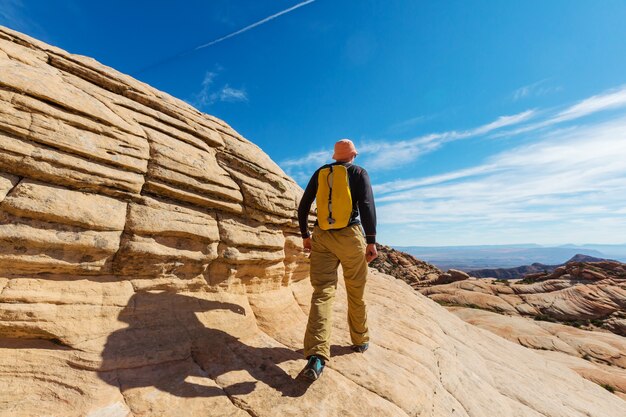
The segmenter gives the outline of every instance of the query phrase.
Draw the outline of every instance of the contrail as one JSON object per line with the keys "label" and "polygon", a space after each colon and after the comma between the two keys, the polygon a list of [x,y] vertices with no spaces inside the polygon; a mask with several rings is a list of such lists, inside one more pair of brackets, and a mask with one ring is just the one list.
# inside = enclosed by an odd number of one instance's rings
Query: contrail
{"label": "contrail", "polygon": [[249,25],[236,31],[204,44],[198,46],[192,49],[181,52],[175,55],[157,62],[141,69],[135,72],[133,75],[137,75],[164,64],[170,62],[199,50],[216,44],[233,37],[248,31],[256,27],[266,23],[283,15],[314,2],[315,0],[306,0],[295,5]]}
{"label": "contrail", "polygon": [[213,45],[235,36],[245,32],[254,28],[270,21],[280,16],[288,13],[301,7],[311,3],[316,0],[308,0],[297,4],[289,8],[263,19],[243,28],[215,40],[211,41],[207,43],[194,48],[194,51]]}

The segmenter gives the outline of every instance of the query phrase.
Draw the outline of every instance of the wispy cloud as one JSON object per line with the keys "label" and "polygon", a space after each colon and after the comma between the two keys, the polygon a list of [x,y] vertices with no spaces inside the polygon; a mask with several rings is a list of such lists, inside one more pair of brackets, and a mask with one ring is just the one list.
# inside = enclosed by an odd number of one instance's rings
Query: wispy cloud
{"label": "wispy cloud", "polygon": [[280,166],[285,169],[289,169],[295,167],[314,165],[319,165],[324,163],[331,158],[331,154],[329,151],[323,150],[310,153],[302,157],[292,159],[288,159],[281,162]]}
{"label": "wispy cloud", "polygon": [[413,117],[394,124],[389,128],[389,131],[394,132],[403,132],[425,121],[430,118],[423,115]]}
{"label": "wispy cloud", "polygon": [[490,132],[501,128],[518,124],[526,121],[530,119],[535,114],[535,110],[529,110],[514,115],[506,116],[500,116],[499,118],[492,122],[469,131],[465,133],[465,137],[475,136],[485,134]]}
{"label": "wispy cloud", "polygon": [[[374,184],[380,228],[380,241],[397,245],[433,245],[523,243],[532,242],[550,244],[598,242],[607,243],[623,243],[626,232],[624,217],[626,202],[626,85],[581,100],[560,108],[530,110],[518,114],[500,117],[489,123],[467,130],[436,133],[402,141],[371,141],[358,144],[363,165],[372,170],[392,169],[441,148],[450,142],[473,138],[482,139],[533,131],[513,147],[464,168],[441,173]],[[297,179],[307,179],[312,167],[327,161],[332,154],[328,149],[285,161],[281,165],[289,172],[295,172]]]}
{"label": "wispy cloud", "polygon": [[[521,123],[533,117],[535,110],[528,110],[515,115],[502,116],[491,122],[473,129],[462,131],[452,131],[429,134],[406,140],[398,141],[365,141],[357,145],[359,153],[359,160],[364,159],[368,168],[379,170],[388,170],[402,166],[412,162],[429,153],[436,151],[446,143],[479,136],[492,132],[505,127]],[[290,175],[299,178],[303,177],[302,172],[310,171],[311,168],[329,161],[332,154],[331,149],[327,151],[315,151],[303,156],[282,161],[278,164]]]}
{"label": "wispy cloud", "polygon": [[423,178],[413,179],[397,180],[381,184],[373,185],[374,192],[378,194],[387,194],[429,185],[433,185],[480,175],[493,172],[498,169],[497,165],[491,164],[488,164],[479,166],[455,171],[447,173]]}
{"label": "wispy cloud", "polygon": [[[364,141],[358,144],[359,158],[368,169],[379,170],[389,170],[406,165],[429,153],[434,152],[449,142],[480,136],[505,127],[521,123],[533,117],[535,111],[529,110],[518,114],[509,116],[502,116],[491,122],[473,129],[462,131],[450,131],[425,135],[407,140],[397,141]],[[302,185],[312,170],[327,162],[332,162],[332,143],[328,150],[317,150],[303,156],[284,160],[278,163],[286,172]]]}
{"label": "wispy cloud", "polygon": [[[490,157],[472,166],[433,175],[374,184],[380,228],[380,241],[397,245],[450,245],[536,242],[544,244],[583,243],[591,241],[606,243],[623,243],[626,230],[624,215],[626,204],[626,113],[626,85],[584,99],[559,109],[537,109],[498,118],[491,122],[468,130],[435,133],[397,142],[382,141],[357,143],[363,165],[372,171],[383,172],[405,164],[458,140],[493,138],[530,132],[518,146]],[[307,180],[313,168],[329,160],[331,150],[315,152],[280,164],[301,183]]]}
{"label": "wispy cloud", "polygon": [[551,119],[555,122],[558,122],[576,119],[594,113],[607,110],[620,108],[626,106],[626,85],[613,90],[608,91],[601,94],[590,97],[581,101],[561,112],[555,118]]}
{"label": "wispy cloud", "polygon": [[40,26],[33,21],[28,15],[25,10],[24,2],[21,0],[0,0],[0,25],[4,25],[15,30],[31,34],[31,36],[36,36],[42,38],[46,37]]}
{"label": "wispy cloud", "polygon": [[426,154],[430,153],[438,149],[445,144],[451,142],[483,135],[504,127],[515,125],[528,120],[533,117],[535,111],[529,110],[518,114],[509,116],[502,116],[490,123],[465,131],[451,131],[426,135],[407,140],[392,142],[386,141],[368,142],[364,143],[358,148],[360,152],[367,156],[367,165],[374,169],[389,169],[401,166],[414,161]]}
{"label": "wispy cloud", "polygon": [[23,19],[23,14],[22,12],[23,4],[21,0],[0,0],[0,21],[4,24],[10,24],[11,22],[18,23]]}
{"label": "wispy cloud", "polygon": [[575,130],[568,129],[546,132],[533,144],[518,147],[501,153],[476,166],[435,176],[383,183],[375,186],[380,224],[389,231],[388,242],[398,244],[518,243],[532,241],[540,243],[556,243],[594,241],[619,243],[626,234],[626,225],[620,212],[626,205],[626,116],[614,120],[590,123]]}
{"label": "wispy cloud", "polygon": [[535,97],[557,92],[562,90],[562,87],[558,86],[548,86],[546,85],[549,80],[547,78],[536,82],[519,88],[514,91],[511,98],[515,101],[530,97]]}
{"label": "wispy cloud", "polygon": [[199,50],[216,44],[246,32],[254,28],[264,24],[279,17],[283,15],[291,12],[299,8],[314,2],[316,0],[306,0],[308,1],[301,2],[291,7],[274,14],[256,22],[236,31],[204,44],[197,46],[194,50]]}
{"label": "wispy cloud", "polygon": [[213,103],[212,94],[211,90],[213,86],[217,73],[212,71],[207,71],[203,80],[201,84],[201,88],[199,92],[195,94],[193,98],[190,103],[199,108],[201,108]]}
{"label": "wispy cloud", "polygon": [[200,90],[194,94],[192,99],[188,101],[191,104],[200,109],[213,104],[219,101],[226,102],[247,102],[248,98],[245,89],[239,89],[231,87],[227,84],[222,85],[221,87],[215,88],[216,80],[219,74],[223,69],[220,67],[213,71],[207,71],[201,84]]}
{"label": "wispy cloud", "polygon": [[512,130],[502,132],[495,135],[493,137],[507,136],[511,136],[529,132],[552,126],[561,123],[574,120],[605,111],[626,107],[626,85],[623,86],[603,92],[603,93],[584,99],[554,114],[543,120]]}
{"label": "wispy cloud", "polygon": [[245,89],[239,89],[233,88],[226,84],[219,92],[219,97],[220,101],[233,102],[247,102],[248,98]]}

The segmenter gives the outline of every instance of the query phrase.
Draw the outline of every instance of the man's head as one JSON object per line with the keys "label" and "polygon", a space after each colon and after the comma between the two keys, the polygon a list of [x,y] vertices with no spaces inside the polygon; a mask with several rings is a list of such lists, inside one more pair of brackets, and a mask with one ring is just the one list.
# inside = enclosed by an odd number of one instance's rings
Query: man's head
{"label": "man's head", "polygon": [[348,139],[342,139],[335,143],[334,148],[334,153],[332,158],[339,162],[352,162],[358,153],[352,141]]}

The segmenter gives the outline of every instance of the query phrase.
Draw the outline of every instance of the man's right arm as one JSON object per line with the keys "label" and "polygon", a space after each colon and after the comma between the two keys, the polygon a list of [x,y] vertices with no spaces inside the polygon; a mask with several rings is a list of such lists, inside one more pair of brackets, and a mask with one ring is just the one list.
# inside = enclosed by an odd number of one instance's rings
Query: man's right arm
{"label": "man's right arm", "polygon": [[308,219],[311,207],[312,204],[316,197],[317,191],[317,170],[311,178],[305,190],[298,207],[298,219],[300,231],[303,239],[310,237],[310,234],[308,230]]}

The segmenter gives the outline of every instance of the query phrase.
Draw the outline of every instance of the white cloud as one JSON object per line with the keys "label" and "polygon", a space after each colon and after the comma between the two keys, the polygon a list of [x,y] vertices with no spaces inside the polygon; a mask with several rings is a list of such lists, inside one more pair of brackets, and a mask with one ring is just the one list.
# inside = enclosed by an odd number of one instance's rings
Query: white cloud
{"label": "white cloud", "polygon": [[[514,115],[498,117],[495,121],[466,131],[451,131],[426,135],[407,140],[393,142],[385,141],[371,141],[358,144],[359,160],[363,160],[368,169],[379,170],[386,170],[395,168],[412,162],[424,155],[435,151],[446,143],[454,141],[483,135],[507,126],[518,124],[530,119],[535,115],[535,110],[529,110]],[[302,177],[301,172],[307,171],[331,160],[332,152],[332,144],[328,151],[315,151],[301,157],[288,159],[278,163],[289,175]]]}
{"label": "white cloud", "polygon": [[[396,245],[443,245],[535,243],[545,244],[584,243],[624,243],[626,234],[625,208],[626,204],[626,114],[615,110],[626,109],[626,85],[582,100],[560,109],[537,109],[498,118],[492,122],[469,130],[435,133],[397,142],[373,141],[357,144],[363,165],[372,170],[391,169],[413,161],[454,141],[475,138],[491,138],[533,131],[533,135],[525,136],[524,144],[493,156],[472,166],[435,175],[402,179],[374,185],[379,221],[379,241]],[[287,172],[306,182],[312,165],[321,165],[331,157],[331,149],[288,160],[281,164]],[[508,126],[516,129],[502,134]],[[603,113],[603,117],[590,117]]]}
{"label": "white cloud", "polygon": [[238,89],[232,88],[227,84],[219,91],[219,97],[220,101],[233,102],[247,102],[248,100],[246,93],[244,89]]}
{"label": "white cloud", "polygon": [[381,238],[390,244],[433,245],[535,242],[549,244],[573,242],[582,243],[591,241],[620,243],[626,235],[626,222],[623,218],[623,211],[626,204],[626,116],[607,122],[597,122],[578,128],[545,133],[536,143],[519,147],[496,155],[481,165],[436,176],[380,184],[375,187],[380,227],[386,231]]}
{"label": "white cloud", "polygon": [[516,101],[526,98],[531,97],[541,96],[552,93],[557,92],[562,90],[562,87],[558,86],[554,87],[545,85],[550,79],[544,79],[534,83],[521,87],[514,91],[512,95],[513,100]]}
{"label": "white cloud", "polygon": [[331,159],[332,153],[332,148],[328,150],[315,151],[301,157],[284,160],[278,164],[282,169],[298,183],[305,187],[308,182],[311,175],[316,168],[332,161]]}
{"label": "white cloud", "polygon": [[608,91],[602,94],[596,95],[581,101],[561,112],[552,120],[558,122],[576,119],[590,114],[612,109],[615,109],[626,106],[626,86],[623,86],[617,89]]}
{"label": "white cloud", "polygon": [[528,110],[515,115],[505,116],[501,116],[495,121],[472,130],[466,132],[467,136],[466,137],[479,135],[488,133],[498,129],[504,127],[515,125],[528,120],[535,114],[535,110]]}
{"label": "white cloud", "polygon": [[[626,116],[623,112],[610,118],[583,119],[587,116],[626,107],[626,86],[584,99],[561,110],[542,111],[530,110],[516,115],[500,117],[492,122],[469,130],[437,133],[399,142],[369,142],[358,145],[366,166],[392,167],[411,161],[452,141],[484,136],[491,137],[501,129],[530,122],[523,128],[537,132],[523,144],[495,155],[473,166],[429,176],[397,180],[374,185],[379,222],[379,240],[388,244],[403,245],[443,245],[528,243],[553,244],[598,242],[603,243],[623,243],[626,235],[624,216],[626,204]],[[305,181],[311,173],[301,167],[320,165],[330,158],[331,150],[313,152],[303,157],[284,161],[283,167],[297,172],[297,177]],[[577,125],[556,125],[577,119]]]}
{"label": "white cloud", "polygon": [[442,183],[450,181],[483,174],[492,172],[498,169],[496,165],[482,165],[479,166],[424,178],[403,180],[398,180],[378,185],[373,185],[374,192],[383,194],[405,190],[417,187]]}
{"label": "white cloud", "polygon": [[494,121],[476,128],[465,131],[453,131],[431,134],[403,141],[391,142],[382,141],[366,143],[358,147],[359,151],[367,157],[367,166],[373,169],[388,169],[397,167],[414,161],[424,155],[432,152],[438,149],[446,143],[458,140],[470,138],[486,134],[504,127],[515,125],[528,120],[534,116],[534,110],[529,110],[510,116],[502,116]]}
{"label": "white cloud", "polygon": [[324,151],[320,151],[312,152],[302,157],[298,158],[285,160],[279,164],[280,166],[287,169],[295,167],[315,165],[321,165],[330,160],[331,156],[331,151],[322,150]]}
{"label": "white cloud", "polygon": [[201,84],[201,88],[188,103],[200,109],[213,104],[219,101],[224,102],[247,102],[248,98],[245,90],[233,88],[226,84],[216,89],[214,88],[215,82],[223,68],[219,67],[216,71],[207,71]]}
{"label": "white cloud", "polygon": [[203,80],[201,84],[201,88],[199,92],[195,96],[193,100],[193,104],[197,107],[203,107],[210,104],[214,103],[212,96],[211,89],[213,85],[214,81],[217,76],[217,72],[207,71]]}
{"label": "white cloud", "polygon": [[390,131],[395,132],[402,132],[407,130],[412,127],[421,123],[430,118],[422,115],[413,117],[403,121],[396,123],[389,128]]}
{"label": "white cloud", "polygon": [[597,113],[609,110],[613,110],[626,107],[626,85],[625,85],[582,100],[551,116],[546,119],[514,130],[502,132],[494,135],[493,137],[511,136],[529,132],[549,127],[561,123],[574,120]]}

